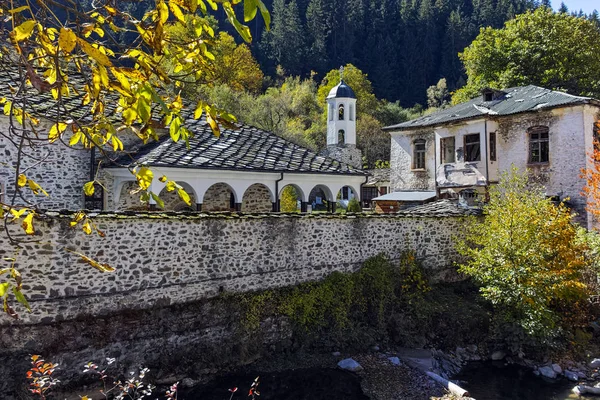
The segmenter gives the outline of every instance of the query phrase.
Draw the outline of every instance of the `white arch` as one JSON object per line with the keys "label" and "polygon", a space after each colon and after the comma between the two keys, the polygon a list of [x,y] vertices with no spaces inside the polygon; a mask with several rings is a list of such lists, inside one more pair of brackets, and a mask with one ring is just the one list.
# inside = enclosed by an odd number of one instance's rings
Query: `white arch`
{"label": "white arch", "polygon": [[204,199],[206,192],[212,188],[214,186],[218,184],[222,184],[226,186],[233,194],[235,203],[239,203],[239,196],[238,196],[236,191],[233,186],[226,182],[221,181],[219,182],[215,182],[209,185],[202,193],[202,198],[198,197],[198,202],[200,203],[204,203]]}

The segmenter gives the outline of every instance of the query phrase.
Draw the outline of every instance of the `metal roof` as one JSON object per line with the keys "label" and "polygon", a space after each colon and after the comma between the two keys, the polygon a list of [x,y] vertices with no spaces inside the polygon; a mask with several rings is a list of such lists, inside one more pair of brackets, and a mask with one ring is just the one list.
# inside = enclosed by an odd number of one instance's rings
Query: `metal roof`
{"label": "metal roof", "polygon": [[386,194],[372,199],[372,201],[425,201],[436,197],[436,191],[399,191]]}
{"label": "metal roof", "polygon": [[342,79],[340,83],[331,89],[326,99],[335,98],[349,98],[356,99],[356,96],[354,92],[351,87],[346,84]]}
{"label": "metal roof", "polygon": [[598,101],[588,97],[576,96],[561,92],[555,91],[532,85],[511,88],[493,92],[502,94],[489,101],[484,101],[483,95],[466,102],[406,122],[382,128],[386,130],[393,130],[402,131],[434,126],[466,120],[482,118],[488,116],[492,117],[503,116],[546,109],[592,103],[600,106]]}

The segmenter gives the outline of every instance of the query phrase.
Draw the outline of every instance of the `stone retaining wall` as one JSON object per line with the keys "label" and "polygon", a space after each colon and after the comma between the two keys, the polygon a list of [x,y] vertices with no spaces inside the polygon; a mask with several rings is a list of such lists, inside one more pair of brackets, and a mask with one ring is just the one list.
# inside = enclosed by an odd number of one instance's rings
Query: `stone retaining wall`
{"label": "stone retaining wall", "polygon": [[[33,309],[31,313],[21,312],[22,319],[18,324],[50,323],[83,317],[108,315],[122,311],[185,303],[215,296],[220,292],[240,292],[292,285],[307,281],[320,279],[334,271],[354,271],[368,258],[383,252],[393,259],[398,258],[404,249],[414,249],[426,268],[439,277],[447,272],[456,256],[451,236],[458,232],[463,219],[455,217],[399,216],[377,216],[288,215],[200,214],[102,214],[91,219],[106,235],[105,239],[93,234],[89,236],[69,226],[70,215],[49,214],[35,224],[37,243],[27,243],[18,256],[18,268],[23,273],[24,291]],[[117,268],[115,273],[100,273],[67,249],[80,253]],[[5,232],[0,234],[0,257],[12,257],[14,251],[6,242]],[[6,318],[0,318],[0,326],[14,324]]]}

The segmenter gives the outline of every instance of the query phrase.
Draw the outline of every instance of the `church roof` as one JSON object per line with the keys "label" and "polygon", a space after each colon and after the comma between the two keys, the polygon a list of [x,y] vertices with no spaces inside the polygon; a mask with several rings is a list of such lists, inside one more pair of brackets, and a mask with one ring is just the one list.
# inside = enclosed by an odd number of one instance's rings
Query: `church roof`
{"label": "church roof", "polygon": [[493,117],[503,116],[554,108],[571,106],[590,103],[600,105],[599,101],[588,97],[576,96],[561,92],[555,91],[532,85],[506,89],[502,91],[492,91],[493,96],[487,97],[485,91],[483,95],[466,102],[405,122],[383,128],[384,130],[401,131],[436,126],[468,120],[481,118],[486,116]]}
{"label": "church roof", "polygon": [[[174,143],[167,134],[159,140],[141,146],[137,151],[126,154],[118,158],[115,163],[108,165],[104,163],[103,168],[114,168],[118,166],[140,165],[198,169],[219,169],[264,172],[281,172],[314,173],[349,175],[366,175],[366,172],[331,158],[319,155],[315,152],[286,140],[270,132],[246,125],[235,125],[239,128],[234,130],[221,127],[221,134],[219,138],[215,137],[209,125],[204,119],[195,120],[187,109],[181,112],[185,119],[185,127],[193,133],[193,137],[189,139],[189,149],[184,140]],[[38,116],[52,118],[54,110],[51,106],[53,102],[49,92],[41,94],[31,87],[27,86],[23,88],[32,94],[28,100]],[[83,93],[63,99],[63,106],[76,117],[89,118],[89,109],[80,106]],[[0,77],[0,88],[8,93],[17,80],[16,75],[10,74]],[[116,103],[108,101],[107,105],[109,117],[113,114]],[[72,81],[81,79],[74,74]]]}
{"label": "church roof", "polygon": [[327,99],[336,98],[349,98],[356,99],[356,96],[354,92],[351,87],[346,84],[342,79],[339,84],[333,87],[328,94]]}
{"label": "church roof", "polygon": [[195,134],[189,141],[189,149],[184,141],[173,142],[168,136],[141,147],[137,153],[123,156],[116,162],[121,165],[145,165],[149,166],[200,169],[219,169],[262,172],[281,172],[314,173],[349,175],[365,175],[366,172],[328,157],[321,156],[308,149],[288,141],[270,132],[242,124],[235,130],[222,128],[220,138],[215,137],[209,125],[203,120],[186,119],[186,127]]}

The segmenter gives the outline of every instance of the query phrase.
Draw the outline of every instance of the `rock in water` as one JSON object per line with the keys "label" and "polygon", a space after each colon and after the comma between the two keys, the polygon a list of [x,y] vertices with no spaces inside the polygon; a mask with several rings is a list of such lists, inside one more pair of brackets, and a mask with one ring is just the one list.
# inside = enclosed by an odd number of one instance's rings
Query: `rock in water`
{"label": "rock in water", "polygon": [[397,365],[397,366],[401,365],[400,359],[397,357],[389,357],[388,359],[393,365]]}
{"label": "rock in water", "polygon": [[363,367],[357,362],[351,358],[346,359],[342,360],[337,364],[339,368],[347,370],[354,372],[358,372],[363,370]]}
{"label": "rock in water", "polygon": [[600,359],[596,358],[597,359],[593,359],[589,364],[590,368],[596,368],[600,367]]}
{"label": "rock in water", "polygon": [[491,360],[496,361],[497,361],[501,360],[505,358],[506,354],[504,351],[494,351],[491,356]]}
{"label": "rock in water", "polygon": [[561,374],[563,371],[559,364],[552,364],[551,366],[554,371],[558,374]]}
{"label": "rock in water", "polygon": [[557,377],[557,373],[555,372],[551,366],[543,366],[545,367],[540,367],[538,370],[542,376],[543,376],[550,379],[554,379]]}
{"label": "rock in water", "polygon": [[569,370],[565,370],[564,374],[566,378],[570,380],[575,382],[579,380],[579,378],[578,374],[574,372]]}

